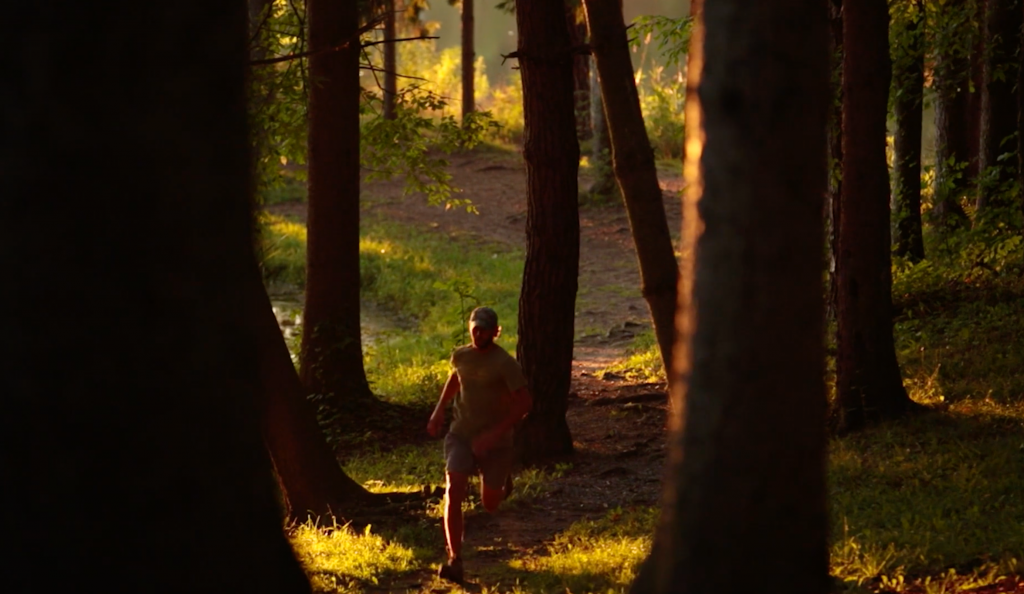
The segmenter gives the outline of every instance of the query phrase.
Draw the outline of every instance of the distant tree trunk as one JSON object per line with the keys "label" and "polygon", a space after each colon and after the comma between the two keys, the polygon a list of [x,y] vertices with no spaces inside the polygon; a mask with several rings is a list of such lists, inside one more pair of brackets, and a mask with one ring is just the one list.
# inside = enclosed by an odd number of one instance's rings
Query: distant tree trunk
{"label": "distant tree trunk", "polygon": [[[988,168],[999,167],[999,173],[994,180],[999,184],[1018,179],[1017,159],[998,161],[999,155],[1016,149],[1016,142],[1009,139],[1017,132],[1017,102],[1015,86],[1015,75],[1018,69],[1016,54],[1020,44],[1022,13],[1020,0],[988,0],[985,16],[985,36],[987,47],[981,98],[981,140],[980,167],[983,174]],[[983,187],[978,196],[977,207],[978,215],[982,217],[989,206],[1002,207],[1009,205],[1005,197],[997,195],[991,187]]]}
{"label": "distant tree trunk", "polygon": [[[757,3],[717,0],[706,4],[706,59],[700,91],[706,142],[701,153],[702,179],[690,159],[691,149],[700,152],[700,142],[688,142],[687,182],[704,187],[699,209],[688,205],[683,221],[688,229],[704,226],[694,251],[684,252],[692,295],[680,295],[681,325],[676,347],[673,389],[678,391],[685,410],[673,410],[672,460],[666,485],[662,519],[672,527],[660,533],[668,542],[658,550],[660,567],[651,592],[739,592],[748,590],[751,574],[785,592],[819,594],[829,590],[825,462],[821,249],[828,86],[827,24],[822,0],[796,0]],[[744,559],[744,571],[736,571],[736,559]],[[702,220],[685,223],[691,212]]]}
{"label": "distant tree trunk", "polygon": [[385,0],[384,40],[389,42],[384,44],[383,49],[384,74],[383,91],[383,117],[388,120],[393,120],[396,116],[397,76],[397,62],[396,58],[397,48],[393,41],[396,37],[396,11],[395,0]]}
{"label": "distant tree trunk", "polygon": [[1018,68],[1016,86],[1017,92],[1016,96],[1017,100],[1017,125],[1018,134],[1017,138],[1018,174],[1018,186],[1021,190],[1020,199],[1020,207],[1024,211],[1024,31],[1019,35],[1018,62]]}
{"label": "distant tree trunk", "polygon": [[572,68],[568,32],[561,3],[546,0],[515,0],[519,44],[517,49],[522,75],[525,124],[524,157],[527,173],[527,252],[519,304],[519,337],[517,355],[534,394],[534,407],[517,432],[517,444],[524,459],[530,461],[571,453],[573,448],[571,435],[565,418],[571,371],[579,258],[578,175],[579,149],[575,129]]}
{"label": "distant tree trunk", "polygon": [[981,119],[982,89],[984,85],[984,57],[986,49],[986,43],[984,31],[985,13],[988,0],[975,0],[973,7],[971,24],[970,29],[973,39],[969,56],[969,76],[971,88],[967,102],[967,111],[969,153],[970,157],[966,171],[966,179],[969,184],[975,184],[978,178],[981,149]]}
{"label": "distant tree trunk", "polygon": [[838,231],[841,218],[842,158],[842,62],[843,58],[842,11],[843,0],[826,0],[828,9],[829,27],[830,83],[830,95],[831,99],[827,127],[828,151],[827,188],[825,212],[828,256],[827,271],[826,319],[835,321],[837,312],[837,280],[836,269],[838,249]]}
{"label": "distant tree trunk", "polygon": [[[962,48],[952,43],[952,39],[941,38],[936,44],[932,86],[936,93],[935,106],[935,129],[936,171],[931,223],[942,232],[962,227],[968,220],[959,200],[967,191],[967,172],[964,168],[970,159],[969,126],[969,109],[970,87],[968,53]],[[945,23],[944,30],[958,36],[964,36],[970,25],[967,0],[954,0],[937,7],[939,18],[954,21]]]}
{"label": "distant tree trunk", "polygon": [[359,102],[360,98],[359,75],[358,15],[356,3],[327,0],[309,0],[307,4],[310,46],[312,51],[353,41],[347,49],[313,55],[309,60],[311,81],[309,98],[308,171],[307,274],[300,378],[311,393],[325,396],[336,409],[351,408],[353,402],[374,400],[366,378],[361,347],[359,265]]}
{"label": "distant tree trunk", "polygon": [[474,76],[475,46],[474,29],[475,25],[474,8],[474,0],[461,0],[462,4],[461,24],[462,78],[462,117],[464,122],[468,115],[475,111]]}
{"label": "distant tree trunk", "polygon": [[896,128],[894,143],[894,186],[892,206],[894,222],[894,250],[896,255],[907,258],[912,262],[919,262],[925,258],[922,233],[921,208],[921,161],[923,110],[924,64],[924,30],[925,22],[923,0],[916,0],[912,5],[911,13],[900,17],[899,23],[902,27],[893,44],[894,63],[893,88],[896,94],[894,105]]}
{"label": "distant tree trunk", "polygon": [[591,139],[590,169],[593,177],[593,181],[587,193],[591,200],[598,203],[618,202],[619,195],[619,189],[614,176],[612,161],[612,150],[600,84],[598,70],[595,64],[591,64],[590,73],[590,105]]}
{"label": "distant tree trunk", "polygon": [[258,355],[263,432],[287,505],[287,515],[290,520],[304,521],[309,517],[326,519],[330,516],[347,517],[354,504],[369,499],[369,493],[345,474],[327,443],[317,422],[313,404],[308,401],[273,313],[271,304],[257,269],[253,266],[250,297],[250,318],[253,324]]}
{"label": "distant tree trunk", "polygon": [[[573,74],[577,136],[579,140],[587,140],[591,138],[590,95],[590,58],[585,52],[579,51],[573,54]],[[588,34],[586,21],[582,14],[582,4],[575,3],[571,0],[567,0],[565,4],[566,10],[566,17],[570,35],[570,43],[573,48],[583,47],[587,42]]]}
{"label": "distant tree trunk", "polygon": [[852,430],[879,419],[898,416],[909,411],[913,405],[903,385],[895,353],[892,326],[889,188],[885,154],[887,105],[890,77],[890,63],[887,40],[888,12],[886,0],[861,0],[844,4],[843,161],[842,216],[839,229],[837,377],[838,419],[841,429]]}
{"label": "distant tree trunk", "polygon": [[674,336],[674,325],[678,271],[656,169],[654,155],[646,130],[635,83],[623,16],[621,0],[584,0],[592,47],[599,72],[613,155],[614,172],[625,202],[642,278],[642,293],[648,304],[665,372],[669,373]]}
{"label": "distant tree trunk", "polygon": [[[0,293],[0,304],[10,315],[0,336],[0,432],[3,436],[4,505],[0,515],[5,537],[17,544],[5,552],[5,592],[136,590],[203,593],[308,593],[311,589],[283,534],[270,462],[260,436],[255,392],[259,389],[255,338],[241,308],[252,258],[251,174],[245,105],[248,53],[245,3],[184,0],[171,4],[142,2],[98,5],[42,0],[18,5],[13,14],[19,24],[0,39],[7,86],[0,93],[0,209],[0,260],[8,289]],[[81,50],[96,48],[109,70],[81,68]],[[111,183],[111,155],[117,155],[117,183]]]}

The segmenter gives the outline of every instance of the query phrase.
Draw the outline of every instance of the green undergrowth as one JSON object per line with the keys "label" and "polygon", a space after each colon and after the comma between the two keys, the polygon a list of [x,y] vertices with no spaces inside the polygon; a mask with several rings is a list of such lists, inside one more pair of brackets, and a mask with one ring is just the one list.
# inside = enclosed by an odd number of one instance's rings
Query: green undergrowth
{"label": "green undergrowth", "polygon": [[598,376],[607,373],[620,375],[631,381],[638,382],[657,382],[666,380],[662,362],[655,335],[652,329],[647,329],[637,335],[627,349],[626,357],[600,370]]}
{"label": "green undergrowth", "polygon": [[[448,360],[453,347],[469,342],[465,321],[470,311],[478,305],[489,305],[498,312],[503,331],[497,342],[511,352],[515,351],[518,313],[518,296],[524,259],[520,250],[467,235],[449,235],[434,229],[413,227],[365,215],[360,240],[360,279],[363,300],[372,303],[377,319],[372,321],[364,348],[366,373],[376,393],[389,401],[405,404],[424,404],[436,399],[448,371]],[[264,275],[268,282],[289,284],[301,288],[305,282],[305,253],[306,231],[304,224],[264,213],[261,218],[261,232]]]}

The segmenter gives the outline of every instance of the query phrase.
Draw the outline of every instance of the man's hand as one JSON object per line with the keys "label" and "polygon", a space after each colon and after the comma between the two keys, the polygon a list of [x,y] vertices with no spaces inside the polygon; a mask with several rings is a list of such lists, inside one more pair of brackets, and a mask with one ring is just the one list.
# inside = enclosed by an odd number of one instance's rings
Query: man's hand
{"label": "man's hand", "polygon": [[427,429],[428,434],[434,437],[439,437],[442,430],[443,430],[445,419],[445,414],[443,408],[439,408],[434,410],[428,422]]}

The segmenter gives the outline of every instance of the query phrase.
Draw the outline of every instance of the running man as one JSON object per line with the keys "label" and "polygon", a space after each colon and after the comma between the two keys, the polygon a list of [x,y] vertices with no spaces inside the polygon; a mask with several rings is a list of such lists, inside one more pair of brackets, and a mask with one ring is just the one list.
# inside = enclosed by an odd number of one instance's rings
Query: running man
{"label": "running man", "polygon": [[478,307],[470,314],[469,325],[471,344],[456,348],[451,358],[452,371],[447,380],[427,426],[429,434],[437,438],[443,430],[447,402],[454,400],[454,418],[444,442],[447,484],[444,514],[448,559],[440,568],[438,576],[458,584],[463,584],[463,568],[461,554],[463,535],[463,517],[462,506],[467,494],[469,477],[479,470],[482,478],[481,500],[485,509],[493,513],[512,490],[511,470],[513,462],[513,427],[530,411],[532,400],[527,381],[517,361],[493,341],[501,334],[497,314],[489,307]]}

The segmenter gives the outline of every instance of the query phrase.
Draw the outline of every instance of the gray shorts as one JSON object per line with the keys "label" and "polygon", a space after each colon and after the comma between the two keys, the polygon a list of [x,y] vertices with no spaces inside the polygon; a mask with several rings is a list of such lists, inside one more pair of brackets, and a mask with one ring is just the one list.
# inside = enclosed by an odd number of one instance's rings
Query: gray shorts
{"label": "gray shorts", "polygon": [[479,459],[473,454],[470,442],[450,432],[445,436],[444,449],[447,471],[471,475],[479,471],[482,477],[484,487],[488,489],[502,489],[512,469],[514,458],[513,448],[509,446],[498,446],[489,451],[485,457]]}

